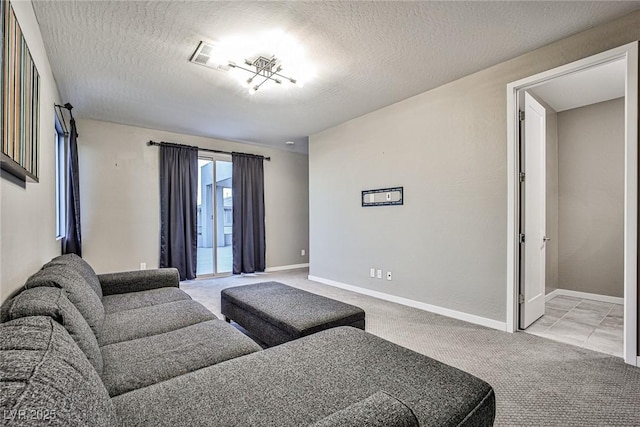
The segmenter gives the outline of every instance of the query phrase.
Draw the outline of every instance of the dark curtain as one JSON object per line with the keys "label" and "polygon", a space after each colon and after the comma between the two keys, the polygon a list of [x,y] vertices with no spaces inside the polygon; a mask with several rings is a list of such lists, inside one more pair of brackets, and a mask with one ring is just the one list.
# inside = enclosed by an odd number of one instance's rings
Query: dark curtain
{"label": "dark curtain", "polygon": [[233,274],[261,272],[265,270],[265,256],[266,252],[264,202],[264,183],[263,158],[259,156],[233,153],[232,158],[233,163],[232,184],[233,210],[232,244],[233,260]]}
{"label": "dark curtain", "polygon": [[197,194],[198,172],[198,150],[194,147],[182,147],[160,146],[160,186],[161,218],[160,267],[173,267],[178,269],[181,280],[196,278],[197,254]]}
{"label": "dark curtain", "polygon": [[62,240],[62,254],[74,253],[82,257],[80,205],[79,182],[78,154],[77,147],[77,132],[75,120],[71,117],[70,126],[67,165],[67,186],[66,209],[66,231],[65,236]]}

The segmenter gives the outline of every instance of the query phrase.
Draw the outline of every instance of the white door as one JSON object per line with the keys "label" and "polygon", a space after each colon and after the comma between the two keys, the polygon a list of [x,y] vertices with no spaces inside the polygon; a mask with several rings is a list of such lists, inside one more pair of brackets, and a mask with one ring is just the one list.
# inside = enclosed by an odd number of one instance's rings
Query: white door
{"label": "white door", "polygon": [[545,156],[546,136],[546,109],[530,95],[525,92],[524,107],[524,119],[522,127],[521,149],[524,157],[522,164],[525,175],[522,184],[523,202],[521,224],[524,242],[520,244],[521,249],[520,318],[520,327],[524,329],[530,325],[544,314],[545,306],[545,268],[546,238],[545,234],[546,206],[546,160]]}

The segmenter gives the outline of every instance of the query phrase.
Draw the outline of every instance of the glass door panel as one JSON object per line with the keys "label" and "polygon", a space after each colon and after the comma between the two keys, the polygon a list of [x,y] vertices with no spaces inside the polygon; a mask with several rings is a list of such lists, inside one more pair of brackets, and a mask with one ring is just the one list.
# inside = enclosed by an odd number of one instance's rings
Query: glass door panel
{"label": "glass door panel", "polygon": [[213,227],[213,223],[214,213],[213,209],[214,203],[212,192],[213,192],[213,184],[214,162],[210,159],[199,158],[198,163],[198,185],[197,208],[197,264],[196,275],[198,276],[215,274],[214,252],[215,244],[215,239]]}
{"label": "glass door panel", "polygon": [[216,160],[215,164],[216,174],[216,216],[215,220],[217,235],[217,253],[216,257],[217,273],[230,273],[232,270],[232,219],[233,215],[232,190],[232,162],[226,161]]}
{"label": "glass door panel", "polygon": [[199,158],[198,163],[197,226],[198,230],[197,241],[197,265],[196,276],[203,276],[232,272],[232,188],[231,184],[232,174],[232,161],[216,160],[209,158]]}

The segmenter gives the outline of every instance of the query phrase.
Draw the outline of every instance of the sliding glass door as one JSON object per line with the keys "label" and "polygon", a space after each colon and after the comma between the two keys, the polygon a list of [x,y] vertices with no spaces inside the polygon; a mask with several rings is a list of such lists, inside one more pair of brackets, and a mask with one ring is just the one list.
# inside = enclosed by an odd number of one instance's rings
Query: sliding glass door
{"label": "sliding glass door", "polygon": [[232,162],[227,159],[208,157],[199,157],[198,184],[197,222],[198,230],[197,276],[203,276],[228,273],[232,272],[232,212],[233,208],[232,199]]}

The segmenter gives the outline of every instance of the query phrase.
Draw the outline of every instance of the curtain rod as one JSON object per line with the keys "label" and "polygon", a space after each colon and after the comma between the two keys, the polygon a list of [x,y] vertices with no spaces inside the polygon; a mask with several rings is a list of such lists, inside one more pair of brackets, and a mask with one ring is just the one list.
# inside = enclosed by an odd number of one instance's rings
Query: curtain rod
{"label": "curtain rod", "polygon": [[[55,104],[54,102],[54,106],[59,109],[60,113],[60,117],[62,118],[62,124],[64,128],[64,132],[67,136],[69,132],[64,116],[60,110],[65,109],[69,112],[71,120],[75,120],[74,119],[72,111],[73,107],[70,103],[67,103],[63,105]],[[76,134],[77,136],[77,131]]]}
{"label": "curtain rod", "polygon": [[[161,146],[180,147],[184,147],[195,148],[201,151],[232,155],[234,152],[230,152],[221,150],[210,149],[187,145],[174,143],[161,142],[157,142],[150,140],[148,143],[149,146]],[[237,153],[240,154],[249,155],[258,157],[268,161],[270,161],[272,157],[268,157],[246,153]]]}
{"label": "curtain rod", "polygon": [[73,120],[73,115],[72,111],[73,107],[70,103],[63,104],[65,105],[54,104],[55,106],[56,107],[60,109],[64,109],[63,108],[68,110],[71,117]]}

